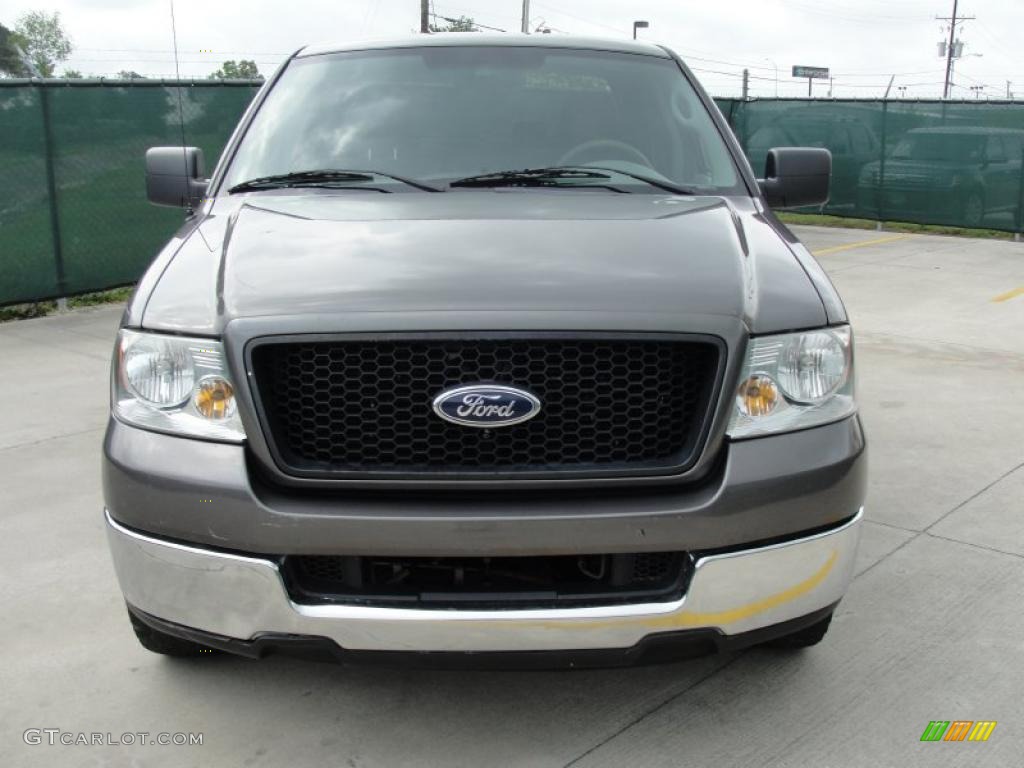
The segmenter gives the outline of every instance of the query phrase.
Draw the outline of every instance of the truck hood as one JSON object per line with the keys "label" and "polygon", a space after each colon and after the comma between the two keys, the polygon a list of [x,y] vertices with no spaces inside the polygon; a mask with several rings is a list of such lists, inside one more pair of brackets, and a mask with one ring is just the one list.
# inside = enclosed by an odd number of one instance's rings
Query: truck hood
{"label": "truck hood", "polygon": [[627,313],[657,314],[682,318],[731,318],[758,332],[823,325],[827,318],[815,288],[787,245],[752,207],[745,211],[723,198],[608,194],[603,192],[491,190],[483,192],[387,195],[367,192],[260,194],[219,199],[165,263],[153,266],[163,271],[148,295],[141,325],[154,329],[216,335],[236,319],[290,317],[293,327],[303,327],[301,318],[315,318],[319,329],[326,317],[372,312],[379,318],[407,313],[453,313],[511,313],[592,312],[618,316]]}

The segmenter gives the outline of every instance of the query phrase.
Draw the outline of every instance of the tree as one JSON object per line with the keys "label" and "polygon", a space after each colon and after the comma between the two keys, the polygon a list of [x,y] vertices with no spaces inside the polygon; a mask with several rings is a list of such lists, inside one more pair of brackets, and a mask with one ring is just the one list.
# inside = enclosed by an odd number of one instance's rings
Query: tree
{"label": "tree", "polygon": [[119,79],[127,80],[142,79],[146,79],[146,77],[134,71],[125,70],[121,70],[118,74]]}
{"label": "tree", "polygon": [[33,70],[32,74],[42,77],[53,77],[56,64],[67,59],[72,52],[72,43],[62,28],[58,11],[50,14],[40,11],[32,11],[22,16],[16,24],[14,32],[23,43],[22,47]]}
{"label": "tree", "polygon": [[82,73],[78,70],[66,69],[61,76],[63,80],[64,79],[82,79],[83,77]]}
{"label": "tree", "polygon": [[222,67],[210,75],[208,79],[263,79],[255,62],[251,60],[228,60],[223,63]]}
{"label": "tree", "polygon": [[30,72],[25,64],[23,51],[24,43],[17,34],[0,24],[0,73],[13,77],[29,76]]}
{"label": "tree", "polygon": [[443,26],[435,25],[430,26],[431,32],[475,32],[477,29],[474,21],[471,17],[461,16],[456,19],[452,19],[441,17],[447,24]]}

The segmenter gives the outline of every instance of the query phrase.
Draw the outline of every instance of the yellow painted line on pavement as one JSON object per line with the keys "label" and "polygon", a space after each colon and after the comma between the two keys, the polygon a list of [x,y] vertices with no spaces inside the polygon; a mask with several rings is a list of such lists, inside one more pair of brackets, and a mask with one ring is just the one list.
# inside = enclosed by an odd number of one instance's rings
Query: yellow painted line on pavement
{"label": "yellow painted line on pavement", "polygon": [[997,296],[992,299],[992,302],[1004,302],[1019,296],[1024,295],[1024,286],[1020,286],[1012,290]]}
{"label": "yellow painted line on pavement", "polygon": [[827,248],[813,252],[815,256],[821,256],[858,248],[883,244],[913,237],[909,234],[899,234],[895,235],[869,240],[855,242]]}

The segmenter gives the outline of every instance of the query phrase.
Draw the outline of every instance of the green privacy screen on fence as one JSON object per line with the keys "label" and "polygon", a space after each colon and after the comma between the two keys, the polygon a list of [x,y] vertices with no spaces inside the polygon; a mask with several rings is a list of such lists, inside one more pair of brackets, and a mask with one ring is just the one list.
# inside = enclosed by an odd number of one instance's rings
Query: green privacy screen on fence
{"label": "green privacy screen on fence", "polygon": [[[143,167],[147,147],[181,143],[177,95],[182,97],[186,144],[202,147],[210,170],[246,106],[258,89],[258,82],[129,81],[125,82],[53,81],[0,81],[0,305],[85,292],[133,282],[181,222],[182,211],[151,206],[145,199]],[[832,199],[823,212],[863,218],[1021,231],[1024,195],[1024,103],[827,100],[722,100],[718,101],[759,176],[763,170],[766,151],[775,146],[824,146],[833,152]]]}
{"label": "green privacy screen on fence", "polygon": [[184,83],[178,87],[149,81],[96,84],[40,83],[17,85],[0,82],[0,305],[102,289],[135,281],[182,219],[182,211],[152,206],[146,200],[144,181],[144,151],[152,145],[181,144],[181,127],[178,117],[178,90],[182,97],[186,143],[203,148],[209,168],[215,162],[238,119],[258,88],[259,83]]}
{"label": "green privacy screen on fence", "polygon": [[759,100],[720,102],[756,173],[762,173],[768,148],[782,146],[826,146],[833,154],[832,196],[823,213],[870,219],[988,228],[1020,232],[1024,189],[1024,104],[1005,102]]}

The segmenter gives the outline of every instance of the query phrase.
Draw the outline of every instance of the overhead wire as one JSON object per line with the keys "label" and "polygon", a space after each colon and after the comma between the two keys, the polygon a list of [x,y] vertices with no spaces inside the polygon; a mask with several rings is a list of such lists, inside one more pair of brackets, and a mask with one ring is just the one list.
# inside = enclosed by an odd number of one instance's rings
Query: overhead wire
{"label": "overhead wire", "polygon": [[[820,0],[776,0],[781,4],[793,10],[816,16],[857,23],[881,19],[924,20],[926,7],[932,8],[932,0],[906,0],[901,9],[911,4],[922,13],[887,13],[892,7],[890,3],[877,0],[862,0],[854,10],[845,1],[837,4]],[[732,83],[743,79],[743,69],[748,70],[748,81],[793,86],[797,85],[784,73],[785,67],[768,66],[763,59],[758,62],[720,58],[695,49],[677,49],[686,61],[699,63],[690,67],[696,72],[726,78]],[[892,76],[903,78],[938,73],[934,69],[894,72],[835,71],[836,89],[886,89]],[[112,57],[73,58],[75,62],[118,65],[171,63],[171,56],[155,58],[161,54],[172,54],[170,50],[139,48],[98,48],[82,47],[78,51],[105,54],[147,54],[148,58]],[[261,57],[286,57],[292,51],[226,51],[199,51],[203,58],[182,59],[181,64],[198,65],[215,63],[218,56],[240,56],[253,59],[261,66],[276,66],[280,60]],[[587,18],[579,13],[565,10],[544,0],[534,0],[535,6],[595,28],[612,31],[618,36],[628,37],[628,31],[618,26]],[[477,21],[475,14],[445,3],[441,10],[432,7],[431,17],[452,23],[458,20],[452,13],[472,18],[477,28],[506,33],[506,28]],[[992,30],[980,22],[977,27],[1003,60],[1010,62],[1009,53]],[[363,21],[364,31],[377,12],[380,0],[367,0]],[[930,82],[899,83],[906,88],[935,85]],[[865,80],[879,77],[879,83],[849,82],[850,79]],[[491,15],[504,19],[513,19],[511,14],[496,13]],[[980,82],[968,75],[957,72],[973,82]],[[546,27],[560,32],[545,20]],[[708,67],[699,64],[718,65]],[[187,50],[186,55],[195,53]]]}

